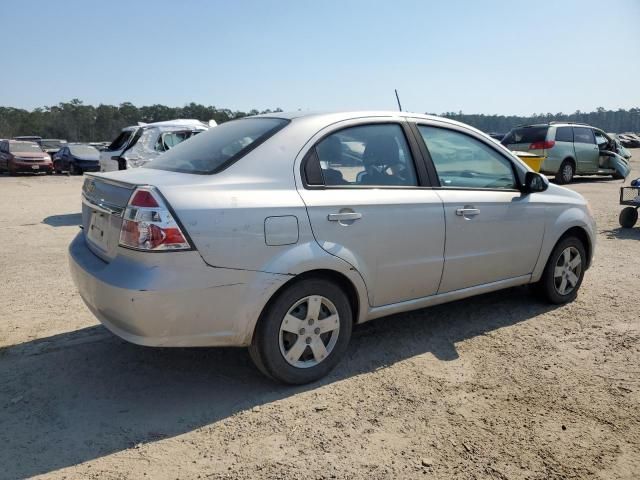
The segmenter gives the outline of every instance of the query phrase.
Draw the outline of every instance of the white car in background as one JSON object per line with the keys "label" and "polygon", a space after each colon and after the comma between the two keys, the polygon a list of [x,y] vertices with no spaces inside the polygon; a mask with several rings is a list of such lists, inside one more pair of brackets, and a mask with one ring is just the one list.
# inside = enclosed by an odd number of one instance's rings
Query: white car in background
{"label": "white car in background", "polygon": [[137,168],[151,161],[159,155],[185,140],[216,125],[214,120],[205,123],[198,120],[184,119],[178,119],[146,124],[142,122],[138,125],[124,128],[120,133],[100,156],[100,171],[105,172]]}

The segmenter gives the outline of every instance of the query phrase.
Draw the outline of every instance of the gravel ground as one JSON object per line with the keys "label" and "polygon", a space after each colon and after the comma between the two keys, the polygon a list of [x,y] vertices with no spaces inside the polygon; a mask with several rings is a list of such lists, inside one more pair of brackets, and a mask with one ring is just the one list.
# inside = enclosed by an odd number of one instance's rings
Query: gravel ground
{"label": "gravel ground", "polygon": [[[253,368],[245,349],[151,349],[124,343],[100,326],[76,293],[67,270],[66,247],[78,230],[81,177],[13,177],[0,176],[0,184],[0,328],[0,478],[263,478],[480,478],[497,479],[602,478],[640,478],[640,228],[623,232],[618,226],[618,190],[622,182],[585,177],[570,186],[590,199],[600,229],[595,261],[575,302],[559,308],[542,304],[524,287],[375,321],[356,329],[348,356],[330,377],[314,385],[292,388],[270,383]],[[640,170],[640,150],[635,150],[635,173]]]}

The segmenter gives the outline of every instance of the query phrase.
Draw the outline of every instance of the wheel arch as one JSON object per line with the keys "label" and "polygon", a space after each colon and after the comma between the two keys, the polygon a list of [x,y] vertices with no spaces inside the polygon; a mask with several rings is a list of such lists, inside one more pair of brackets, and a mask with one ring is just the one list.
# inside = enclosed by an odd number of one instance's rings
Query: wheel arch
{"label": "wheel arch", "polygon": [[551,254],[559,242],[570,236],[574,236],[581,240],[584,246],[587,257],[586,262],[586,268],[590,268],[592,261],[593,253],[595,246],[587,226],[579,224],[573,224],[563,229],[561,234],[556,237],[552,242],[550,241],[543,247],[537,263],[532,274],[531,282],[536,282],[540,279]]}
{"label": "wheel arch", "polygon": [[352,310],[354,323],[359,323],[360,316],[362,313],[361,296],[352,280],[342,273],[335,270],[324,268],[309,270],[294,276],[278,288],[270,297],[261,310],[253,329],[252,336],[253,337],[257,329],[255,328],[262,319],[267,311],[280,296],[284,290],[297,283],[311,278],[327,280],[339,286],[346,294]]}

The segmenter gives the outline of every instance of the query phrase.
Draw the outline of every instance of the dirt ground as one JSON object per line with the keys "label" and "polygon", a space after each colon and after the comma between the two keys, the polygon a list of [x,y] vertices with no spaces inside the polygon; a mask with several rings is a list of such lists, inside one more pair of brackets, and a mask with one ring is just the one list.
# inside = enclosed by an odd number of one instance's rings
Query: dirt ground
{"label": "dirt ground", "polygon": [[[0,455],[0,478],[178,479],[189,478],[367,478],[607,479],[640,478],[640,227],[625,232],[618,227],[618,189],[623,182],[585,177],[570,186],[591,200],[599,231],[595,261],[575,302],[558,308],[538,302],[526,286],[372,322],[356,329],[348,355],[332,375],[319,383],[295,388],[276,385],[258,374],[244,349],[153,349],[127,344],[101,327],[77,295],[68,271],[66,249],[79,224],[81,177],[11,177],[0,175]],[[640,150],[635,150],[634,175],[640,174]]]}

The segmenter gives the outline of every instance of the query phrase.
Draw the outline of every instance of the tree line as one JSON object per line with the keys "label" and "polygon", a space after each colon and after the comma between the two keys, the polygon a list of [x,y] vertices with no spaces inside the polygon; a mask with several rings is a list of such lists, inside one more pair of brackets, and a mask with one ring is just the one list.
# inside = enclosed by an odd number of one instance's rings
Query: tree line
{"label": "tree line", "polygon": [[473,126],[485,132],[506,133],[517,125],[549,122],[554,121],[585,123],[601,129],[607,132],[619,133],[626,132],[640,132],[640,108],[609,110],[599,107],[595,112],[585,112],[577,111],[570,114],[558,113],[534,114],[530,116],[515,116],[472,114],[449,112],[443,113],[441,116],[462,122]]}
{"label": "tree line", "polygon": [[[197,119],[207,122],[212,119],[219,124],[230,120],[261,113],[278,112],[282,109],[244,112],[192,103],[182,107],[170,107],[160,104],[138,107],[127,101],[117,106],[100,104],[99,106],[86,105],[77,98],[54,106],[38,108],[31,111],[10,107],[0,107],[0,138],[10,138],[22,135],[36,135],[46,138],[62,138],[71,141],[108,141],[114,138],[122,128],[142,122],[148,123],[181,118]],[[505,133],[516,125],[554,121],[567,121],[587,123],[609,132],[623,132],[627,131],[640,132],[640,108],[609,110],[599,108],[593,112],[583,112],[577,111],[571,114],[558,113],[534,114],[530,116],[513,116],[457,113],[453,112],[445,112],[440,116],[464,122],[486,132],[494,132]]]}
{"label": "tree line", "polygon": [[281,109],[243,112],[191,103],[183,107],[170,107],[160,104],[138,107],[128,102],[123,103],[118,106],[101,104],[96,107],[88,105],[77,99],[60,103],[56,106],[37,108],[31,111],[10,107],[0,107],[0,138],[9,138],[25,135],[35,135],[44,138],[59,138],[74,142],[105,141],[113,140],[122,128],[142,122],[148,123],[182,118],[196,119],[206,122],[213,119],[219,124],[234,119],[256,114],[282,111]]}

